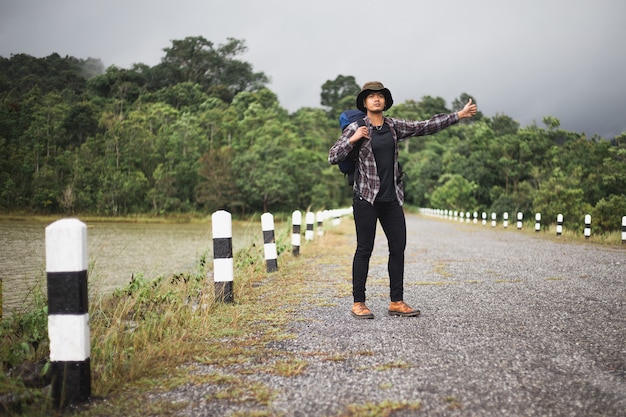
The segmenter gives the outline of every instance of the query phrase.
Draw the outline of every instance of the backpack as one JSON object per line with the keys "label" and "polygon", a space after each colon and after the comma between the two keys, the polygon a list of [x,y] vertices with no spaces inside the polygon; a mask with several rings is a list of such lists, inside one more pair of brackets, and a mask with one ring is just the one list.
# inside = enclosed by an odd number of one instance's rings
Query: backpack
{"label": "backpack", "polygon": [[[361,141],[359,141],[345,159],[338,164],[340,170],[344,175],[346,179],[347,185],[352,186],[354,185],[354,180],[356,168],[356,162],[358,158],[361,145]],[[340,127],[343,131],[345,127],[354,122],[357,121],[359,127],[361,126],[365,126],[365,122],[363,119],[367,114],[359,110],[346,110],[340,115],[339,119]]]}

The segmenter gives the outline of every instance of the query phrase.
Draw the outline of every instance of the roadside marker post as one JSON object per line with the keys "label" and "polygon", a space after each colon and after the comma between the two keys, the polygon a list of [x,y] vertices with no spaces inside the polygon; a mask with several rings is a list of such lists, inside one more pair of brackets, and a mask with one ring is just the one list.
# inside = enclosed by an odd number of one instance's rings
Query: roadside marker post
{"label": "roadside marker post", "polygon": [[51,393],[55,406],[63,407],[70,403],[87,401],[91,395],[89,314],[88,307],[88,283],[87,226],[78,219],[61,219],[47,226],[45,230],[45,245],[48,303],[48,328],[52,382]]}
{"label": "roadside marker post", "polygon": [[299,210],[295,210],[292,214],[292,235],[291,239],[292,247],[292,252],[293,256],[299,256],[300,251],[301,239],[301,231],[302,215]]}
{"label": "roadside marker post", "polygon": [[591,216],[590,214],[586,214],[584,218],[585,225],[584,230],[584,235],[586,239],[589,239],[591,235]]}
{"label": "roadside marker post", "polygon": [[214,263],[214,289],[216,301],[228,303],[234,303],[233,281],[234,275],[234,267],[232,243],[232,218],[231,213],[222,210],[212,213],[212,228]]}
{"label": "roadside marker post", "polygon": [[307,212],[305,217],[306,223],[305,241],[312,241],[314,238],[314,225],[315,217],[314,213],[310,212]]}
{"label": "roadside marker post", "polygon": [[536,213],[535,218],[535,232],[539,232],[541,227],[540,225],[541,219],[541,215],[540,213]]}
{"label": "roadside marker post", "polygon": [[267,272],[273,272],[278,270],[277,257],[277,250],[275,241],[274,224],[274,219],[272,213],[264,213],[261,217],[264,246],[264,252],[266,263],[266,268]]}
{"label": "roadside marker post", "polygon": [[317,235],[319,236],[323,236],[324,232],[323,226],[324,218],[324,214],[322,211],[318,211],[316,214],[317,230]]}

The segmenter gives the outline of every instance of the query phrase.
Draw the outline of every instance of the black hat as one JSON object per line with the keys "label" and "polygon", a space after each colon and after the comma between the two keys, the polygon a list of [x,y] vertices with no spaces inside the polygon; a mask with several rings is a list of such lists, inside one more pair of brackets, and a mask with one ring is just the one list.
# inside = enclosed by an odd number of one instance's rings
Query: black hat
{"label": "black hat", "polygon": [[393,104],[393,100],[390,91],[380,82],[376,81],[372,81],[364,84],[360,92],[356,98],[356,107],[363,112],[367,111],[364,106],[364,100],[370,93],[375,92],[380,92],[384,95],[385,99],[385,106],[384,110],[388,110]]}

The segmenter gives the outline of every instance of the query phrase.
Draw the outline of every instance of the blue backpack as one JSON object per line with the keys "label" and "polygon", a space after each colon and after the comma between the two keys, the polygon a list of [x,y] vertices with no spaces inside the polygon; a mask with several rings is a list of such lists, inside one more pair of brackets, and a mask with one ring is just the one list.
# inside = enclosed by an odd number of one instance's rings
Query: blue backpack
{"label": "blue backpack", "polygon": [[[340,170],[346,178],[346,181],[349,186],[353,186],[356,167],[356,162],[358,158],[361,145],[361,141],[359,141],[345,159],[338,164]],[[359,126],[364,126],[365,122],[363,119],[367,114],[359,110],[346,110],[340,115],[339,119],[340,127],[342,131],[350,124],[357,121]]]}

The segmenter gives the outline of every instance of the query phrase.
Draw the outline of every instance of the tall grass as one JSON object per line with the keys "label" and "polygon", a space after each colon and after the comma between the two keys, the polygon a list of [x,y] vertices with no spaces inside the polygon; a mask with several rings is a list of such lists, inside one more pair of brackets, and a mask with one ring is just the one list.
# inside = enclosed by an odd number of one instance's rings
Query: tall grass
{"label": "tall grass", "polygon": [[46,396],[41,389],[43,384],[34,387],[30,381],[37,379],[37,375],[27,375],[36,372],[44,373],[48,370],[46,365],[49,354],[49,345],[47,333],[47,301],[40,282],[36,282],[32,288],[23,306],[0,320],[0,414],[14,412],[30,414],[30,408],[28,404],[22,405],[18,398],[28,398],[30,402],[46,403]]}

